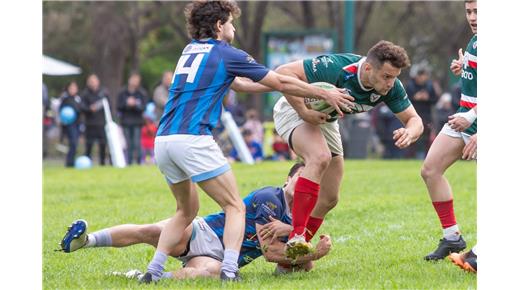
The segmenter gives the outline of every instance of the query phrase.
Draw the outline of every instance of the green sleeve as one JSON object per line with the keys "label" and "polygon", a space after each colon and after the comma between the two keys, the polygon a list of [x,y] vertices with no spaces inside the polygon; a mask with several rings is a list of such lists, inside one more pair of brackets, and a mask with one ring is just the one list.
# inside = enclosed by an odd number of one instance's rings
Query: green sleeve
{"label": "green sleeve", "polygon": [[342,63],[339,58],[334,55],[322,55],[315,58],[309,59],[305,59],[303,62],[304,66],[305,74],[309,83],[318,82],[326,82],[338,86],[338,78],[341,74],[337,73],[342,71]]}
{"label": "green sleeve", "polygon": [[395,82],[394,86],[386,96],[384,100],[385,104],[389,107],[391,111],[395,114],[399,113],[403,111],[411,105],[411,103],[403,86],[400,80],[398,78]]}

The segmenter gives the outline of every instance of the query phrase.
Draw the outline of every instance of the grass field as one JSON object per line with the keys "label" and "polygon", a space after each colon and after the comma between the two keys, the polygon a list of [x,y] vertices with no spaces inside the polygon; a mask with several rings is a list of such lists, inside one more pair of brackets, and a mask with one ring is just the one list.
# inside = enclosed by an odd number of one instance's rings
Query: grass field
{"label": "grass field", "polygon": [[[345,172],[338,205],[328,216],[319,233],[329,233],[333,240],[333,248],[330,254],[315,263],[315,267],[310,273],[299,273],[278,277],[271,275],[275,265],[268,263],[261,257],[242,269],[243,283],[222,286],[219,280],[163,281],[157,285],[143,286],[134,281],[108,275],[112,271],[125,271],[136,268],[144,271],[154,252],[151,246],[139,245],[122,249],[108,248],[87,249],[68,254],[54,252],[68,225],[75,219],[82,218],[89,222],[89,230],[93,231],[121,223],[149,223],[168,217],[175,210],[175,203],[159,170],[154,165],[119,169],[98,167],[84,171],[47,166],[43,170],[43,285],[45,289],[169,288],[185,288],[296,289],[350,288],[365,289],[397,288],[418,289],[476,289],[476,276],[461,271],[447,260],[435,263],[426,262],[421,258],[435,248],[441,236],[440,224],[434,211],[419,173],[421,165],[420,161],[345,161]],[[469,247],[476,243],[476,164],[472,162],[458,162],[446,173],[454,191],[456,216]],[[267,162],[256,166],[232,165],[243,197],[253,189],[268,185],[282,185],[291,163],[271,163]],[[199,216],[219,211],[218,206],[201,192]],[[166,269],[178,269],[181,263],[170,258]]]}

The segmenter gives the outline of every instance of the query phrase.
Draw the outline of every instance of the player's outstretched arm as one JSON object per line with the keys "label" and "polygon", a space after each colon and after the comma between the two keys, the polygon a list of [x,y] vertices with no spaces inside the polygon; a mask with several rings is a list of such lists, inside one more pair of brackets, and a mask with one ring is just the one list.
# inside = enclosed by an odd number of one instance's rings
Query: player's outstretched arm
{"label": "player's outstretched arm", "polygon": [[275,91],[270,87],[266,86],[260,83],[252,81],[253,80],[243,77],[236,77],[231,86],[231,89],[238,92],[251,93],[265,93]]}
{"label": "player's outstretched arm", "polygon": [[393,140],[395,140],[395,144],[398,148],[402,149],[407,147],[416,141],[422,134],[424,129],[421,117],[417,113],[413,106],[411,104],[408,108],[401,112],[396,114],[396,118],[397,117],[405,127],[398,129],[393,132]]}
{"label": "player's outstretched arm", "polygon": [[260,83],[270,87],[287,95],[291,95],[302,98],[312,96],[324,100],[334,108],[340,116],[343,116],[343,112],[341,111],[340,107],[348,108],[353,107],[353,102],[354,98],[345,93],[345,89],[336,88],[335,90],[326,90],[309,84],[297,78],[290,76],[280,74],[276,72],[270,71],[263,79],[259,81]]}

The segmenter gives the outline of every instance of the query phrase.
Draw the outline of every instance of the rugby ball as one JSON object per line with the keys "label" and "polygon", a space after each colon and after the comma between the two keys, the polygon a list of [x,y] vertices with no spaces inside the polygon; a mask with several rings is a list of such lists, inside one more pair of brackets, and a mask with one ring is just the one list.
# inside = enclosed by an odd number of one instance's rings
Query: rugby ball
{"label": "rugby ball", "polygon": [[[338,115],[337,111],[324,100],[311,96],[304,98],[304,102],[307,108],[313,110],[321,112],[326,114],[330,117],[326,122],[333,122],[338,119]],[[310,84],[312,85],[326,90],[332,90],[337,88],[333,85],[326,82],[315,82]]]}

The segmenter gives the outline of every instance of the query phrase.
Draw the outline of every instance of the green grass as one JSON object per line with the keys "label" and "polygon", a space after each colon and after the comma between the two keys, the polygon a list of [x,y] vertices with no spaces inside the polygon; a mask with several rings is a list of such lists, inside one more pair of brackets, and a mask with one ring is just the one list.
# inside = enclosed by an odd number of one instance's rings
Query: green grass
{"label": "green grass", "polygon": [[[261,257],[242,269],[243,283],[223,286],[225,288],[256,289],[311,289],[334,288],[381,289],[396,288],[419,289],[476,289],[476,276],[461,271],[447,260],[435,263],[424,262],[422,257],[435,248],[441,235],[440,224],[434,211],[419,173],[421,165],[420,161],[345,161],[345,172],[338,205],[328,216],[319,233],[329,233],[333,240],[333,248],[330,254],[315,263],[315,269],[308,273],[300,273],[279,277],[272,276],[274,265],[267,262]],[[144,287],[136,282],[107,275],[112,271],[124,271],[136,268],[144,271],[155,250],[150,246],[139,245],[122,249],[104,248],[82,250],[69,254],[54,252],[68,225],[75,219],[82,218],[89,222],[89,230],[93,231],[121,223],[150,223],[167,217],[175,211],[175,203],[159,170],[154,165],[119,169],[98,167],[84,171],[45,166],[43,172],[43,285],[45,289],[97,289],[120,288],[129,289],[190,288],[194,289],[223,287],[219,281],[205,279],[182,281],[164,281],[159,284]],[[456,216],[469,247],[476,243],[476,164],[471,162],[458,162],[446,173],[454,192]],[[259,187],[270,185],[282,185],[291,163],[266,163],[254,166],[233,165],[242,196]],[[219,207],[201,191],[199,216],[219,211]],[[170,258],[166,269],[179,269],[180,263]]]}

